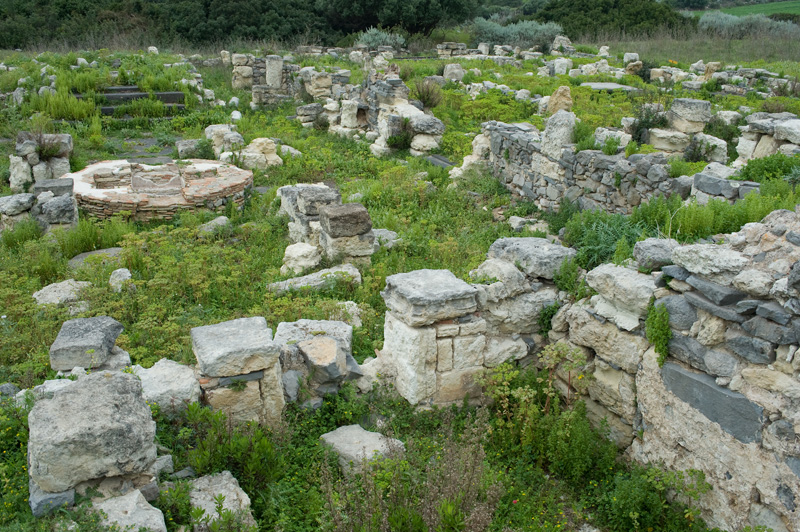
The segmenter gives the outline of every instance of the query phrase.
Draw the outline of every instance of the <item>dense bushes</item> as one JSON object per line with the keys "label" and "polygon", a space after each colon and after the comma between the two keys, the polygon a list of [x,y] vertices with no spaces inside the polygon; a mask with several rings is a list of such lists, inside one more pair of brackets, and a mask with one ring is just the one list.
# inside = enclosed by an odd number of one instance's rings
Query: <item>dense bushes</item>
{"label": "dense bushes", "polygon": [[777,154],[763,158],[750,160],[746,166],[741,171],[738,178],[742,180],[753,181],[761,183],[773,179],[781,179],[791,173],[793,169],[800,166],[800,156],[789,156],[782,154]]}
{"label": "dense bushes", "polygon": [[493,44],[505,44],[527,48],[537,46],[546,53],[556,36],[563,33],[562,27],[555,23],[541,23],[530,20],[517,22],[504,26],[496,22],[482,18],[476,18],[473,23],[473,36],[475,43],[482,42]]}
{"label": "dense bushes", "polygon": [[763,15],[749,15],[741,17],[718,12],[710,12],[703,15],[698,24],[700,29],[719,37],[727,39],[760,38],[769,39],[800,39],[800,26],[791,22],[777,21]]}
{"label": "dense bushes", "polygon": [[634,2],[623,0],[553,0],[536,15],[538,20],[559,23],[570,37],[575,38],[579,36],[592,36],[602,32],[624,32],[630,34],[649,33],[664,27],[679,27],[693,24],[693,20],[685,18],[667,5],[653,0],[641,0]]}

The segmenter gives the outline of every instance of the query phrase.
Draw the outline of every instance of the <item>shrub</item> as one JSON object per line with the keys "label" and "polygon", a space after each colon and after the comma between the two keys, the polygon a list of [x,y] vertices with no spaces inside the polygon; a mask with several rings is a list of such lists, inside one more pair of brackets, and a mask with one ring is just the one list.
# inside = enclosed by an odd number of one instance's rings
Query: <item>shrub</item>
{"label": "shrub", "polygon": [[479,17],[474,20],[472,25],[474,42],[485,42],[491,44],[506,44],[523,48],[537,47],[544,52],[549,52],[550,47],[556,36],[563,34],[563,29],[559,24],[551,23],[542,23],[530,20],[521,21],[504,26],[496,22]]}
{"label": "shrub", "polygon": [[395,135],[390,136],[387,140],[387,145],[391,148],[401,150],[408,149],[411,147],[411,143],[413,139],[414,133],[410,125],[408,118],[403,118],[402,125],[400,131]]}
{"label": "shrub", "polygon": [[439,85],[429,80],[423,80],[421,81],[416,81],[414,85],[414,95],[416,99],[420,100],[425,108],[430,109],[438,106],[442,101],[442,91]]}
{"label": "shrub", "polygon": [[667,126],[668,122],[665,114],[659,110],[658,104],[660,103],[658,95],[652,94],[646,94],[644,100],[636,104],[634,108],[634,114],[636,119],[633,126],[632,137],[634,141],[644,145],[648,140],[648,130],[654,128],[662,128]]}
{"label": "shrub", "polygon": [[40,96],[36,94],[31,95],[30,100],[26,107],[28,111],[39,112],[44,113],[53,119],[62,120],[84,120],[89,118],[96,113],[96,108],[94,100],[90,98],[78,99],[71,93],[64,90],[59,90],[55,94],[48,92]]}
{"label": "shrub", "polygon": [[23,244],[28,241],[40,238],[42,234],[42,230],[34,218],[29,217],[14,224],[13,228],[4,230],[0,235],[0,240],[5,248],[9,250],[13,250],[17,249]]}
{"label": "shrub", "polygon": [[575,150],[578,152],[596,148],[596,140],[594,136],[595,129],[587,121],[580,121],[582,122],[577,122],[575,126],[573,139],[576,145]]}
{"label": "shrub", "polygon": [[653,345],[658,356],[658,365],[662,367],[669,354],[669,341],[671,340],[672,334],[669,323],[669,313],[667,308],[663,305],[655,306],[652,300],[649,305],[645,324],[647,340]]}
{"label": "shrub", "polygon": [[727,144],[728,156],[729,160],[735,160],[738,156],[734,139],[737,139],[741,135],[737,124],[727,124],[716,116],[714,116],[704,129],[704,133],[724,140]]}
{"label": "shrub", "polygon": [[751,159],[741,171],[739,175],[738,179],[758,182],[761,183],[775,179],[781,179],[788,174],[795,168],[800,166],[800,156],[790,156],[782,154],[777,154],[759,159]]}
{"label": "shrub", "polygon": [[382,30],[371,26],[370,28],[360,33],[356,39],[356,43],[367,46],[370,50],[375,50],[380,46],[390,46],[397,50],[401,49],[405,44],[405,40],[401,35]]}
{"label": "shrub", "polygon": [[665,27],[683,27],[694,24],[693,20],[685,18],[664,3],[653,0],[640,0],[636,2],[625,0],[607,0],[601,3],[594,0],[560,0],[549,2],[537,15],[537,19],[557,23],[561,25],[566,33],[574,38],[581,36],[595,36],[599,34],[618,33],[624,32],[629,35],[646,34]]}
{"label": "shrub", "polygon": [[699,29],[716,36],[727,39],[761,38],[778,39],[800,39],[800,27],[790,22],[778,21],[773,20],[761,14],[748,15],[740,17],[719,12],[708,12],[701,17],[698,23]]}
{"label": "shrub", "polygon": [[668,172],[670,177],[675,178],[680,177],[684,175],[691,176],[703,170],[708,163],[702,160],[694,162],[690,162],[686,159],[679,156],[674,156],[669,159],[669,168]]}
{"label": "shrub", "polygon": [[552,320],[560,308],[560,304],[556,302],[543,308],[537,320],[537,323],[539,327],[539,334],[546,338],[552,327]]}
{"label": "shrub", "polygon": [[621,238],[625,238],[631,247],[646,230],[645,225],[633,223],[630,218],[619,214],[611,214],[601,210],[596,211],[584,211],[572,217],[565,227],[564,242],[577,249],[576,261],[583,268],[589,270],[612,259],[618,243]]}
{"label": "shrub", "polygon": [[603,144],[601,150],[606,155],[612,156],[617,154],[619,150],[620,144],[620,138],[615,136],[609,136]]}
{"label": "shrub", "polygon": [[590,295],[591,290],[586,283],[584,278],[580,275],[580,269],[576,261],[570,258],[563,261],[558,270],[554,275],[554,282],[557,288],[572,295],[575,300],[579,300]]}
{"label": "shrub", "polygon": [[558,211],[553,210],[543,213],[544,220],[548,222],[550,232],[554,234],[558,234],[571,218],[580,211],[580,206],[575,202],[571,202],[566,197],[561,199]]}

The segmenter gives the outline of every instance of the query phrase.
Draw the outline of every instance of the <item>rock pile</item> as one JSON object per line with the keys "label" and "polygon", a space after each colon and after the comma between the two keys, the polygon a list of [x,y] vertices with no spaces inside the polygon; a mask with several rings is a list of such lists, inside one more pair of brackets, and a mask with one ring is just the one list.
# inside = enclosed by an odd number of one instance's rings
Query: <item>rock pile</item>
{"label": "rock pile", "polygon": [[10,186],[13,192],[27,192],[32,184],[48,180],[57,179],[70,172],[69,158],[73,150],[73,138],[67,134],[35,134],[28,132],[20,132],[18,136],[15,149],[16,155],[10,155]]}

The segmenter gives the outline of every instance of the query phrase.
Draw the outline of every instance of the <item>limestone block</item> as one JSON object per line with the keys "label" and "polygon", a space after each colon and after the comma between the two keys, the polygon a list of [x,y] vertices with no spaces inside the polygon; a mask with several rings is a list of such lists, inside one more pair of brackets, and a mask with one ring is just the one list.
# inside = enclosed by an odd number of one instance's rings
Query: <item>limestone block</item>
{"label": "limestone block", "polygon": [[649,143],[656,149],[660,151],[671,152],[680,152],[684,151],[690,142],[689,136],[679,131],[670,130],[655,128],[649,129]]}
{"label": "limestone block", "polygon": [[436,331],[434,327],[411,327],[402,322],[392,310],[386,312],[384,332],[384,344],[383,353],[391,362],[396,372],[396,378],[395,385],[400,395],[412,404],[417,404],[422,401],[433,396],[437,388],[436,372],[437,354]]}
{"label": "limestone block", "polygon": [[637,272],[614,264],[604,264],[587,273],[586,280],[590,287],[597,291],[600,297],[595,304],[597,312],[627,330],[632,330],[639,326],[639,320],[646,316],[649,302],[656,287],[652,277]]}
{"label": "limestone block", "polygon": [[731,281],[750,261],[741,253],[725,247],[713,244],[693,244],[679,247],[673,250],[672,257],[674,264],[681,266],[690,272],[704,277],[712,281],[724,284]]}
{"label": "limestone block", "polygon": [[577,305],[573,305],[566,313],[565,317],[570,326],[569,333],[569,341],[576,345],[591,348],[602,358],[629,373],[636,373],[643,354],[649,346],[649,342],[643,337],[622,331],[609,322],[602,323],[590,315],[586,310]]}
{"label": "limestone block", "polygon": [[463,401],[464,397],[473,398],[479,397],[481,393],[481,388],[475,381],[476,377],[483,373],[483,369],[479,367],[477,368],[458,369],[436,375],[436,393],[433,398],[434,404],[448,404]]}
{"label": "limestone block", "polygon": [[109,359],[116,340],[123,329],[122,324],[107,316],[73,319],[63,323],[58,335],[49,350],[51,368],[58,371],[69,371],[76,367],[89,368],[99,367]]}
{"label": "limestone block", "polygon": [[466,369],[481,366],[483,366],[484,361],[483,357],[486,344],[486,337],[480,333],[480,335],[464,336],[458,336],[453,339],[453,367],[457,370]]}
{"label": "limestone block", "polygon": [[623,371],[615,369],[603,360],[598,358],[595,362],[594,378],[590,380],[588,389],[590,397],[624,419],[628,423],[632,425],[636,411],[636,388],[633,376]]}
{"label": "limestone block", "polygon": [[139,366],[134,366],[134,373],[141,379],[143,396],[148,403],[158,404],[163,412],[175,412],[185,409],[188,404],[194,403],[200,400],[201,391],[199,383],[192,368],[168,359],[161,359],[150,368],[146,369]]}
{"label": "limestone block", "polygon": [[93,506],[106,515],[100,522],[107,527],[116,526],[123,530],[130,526],[132,530],[146,529],[151,532],[166,532],[167,530],[163,514],[160,510],[150,505],[145,498],[141,491],[137,489],[121,496],[109,498]]}
{"label": "limestone block", "polygon": [[484,354],[484,365],[489,368],[495,367],[509,360],[518,360],[525,357],[528,353],[528,346],[525,341],[520,338],[491,336],[487,337],[486,346]]}
{"label": "limestone block", "polygon": [[757,159],[777,154],[779,147],[784,143],[769,135],[762,135],[752,154],[751,158]]}
{"label": "limestone block", "polygon": [[431,324],[440,321],[470,314],[477,309],[476,289],[456,277],[448,270],[426,270],[390,275],[386,280],[386,288],[381,294],[385,301],[388,309],[396,316],[410,326],[417,327]]}
{"label": "limestone block", "polygon": [[370,232],[372,229],[372,222],[367,210],[361,203],[348,203],[341,205],[331,205],[320,208],[320,222],[322,229],[328,237],[335,238],[357,236]]}
{"label": "limestone block", "polygon": [[298,274],[305,270],[312,269],[319,265],[321,258],[320,250],[315,246],[301,242],[297,243],[287,246],[283,259],[283,265],[281,268],[281,274],[286,275],[290,273]]}
{"label": "limestone block", "polygon": [[[542,146],[541,150],[543,154],[552,159],[560,159],[563,150],[566,145],[573,143],[573,139],[575,124],[575,114],[564,110],[559,110],[548,119],[545,130],[542,136]],[[550,111],[550,103],[548,103],[548,111]]]}
{"label": "limestone block", "polygon": [[487,253],[488,258],[497,258],[505,260],[519,266],[524,273],[531,277],[537,278],[552,279],[564,260],[575,256],[576,250],[553,243],[546,239],[533,237],[525,238],[501,238],[494,242]]}
{"label": "limestone block", "polygon": [[26,190],[34,181],[31,169],[27,162],[24,158],[13,155],[9,155],[10,165],[10,185],[12,192],[17,193],[25,192]]}
{"label": "limestone block", "polygon": [[215,410],[224,411],[231,420],[237,422],[260,422],[262,410],[261,394],[259,380],[246,381],[245,388],[241,390],[223,387],[206,390],[205,397],[206,402]]}
{"label": "limestone block", "polygon": [[321,290],[327,287],[331,287],[336,283],[341,283],[353,285],[360,285],[362,279],[359,270],[351,264],[342,264],[342,265],[326,269],[304,276],[290,279],[269,284],[267,287],[270,291],[281,293],[291,290],[299,290],[305,288],[312,290]]}
{"label": "limestone block", "polygon": [[493,334],[532,334],[539,330],[538,320],[543,309],[554,304],[558,301],[558,293],[555,288],[549,287],[533,292],[529,292],[497,301],[484,303],[481,308],[481,312]]}
{"label": "limestone block", "polygon": [[359,235],[336,238],[331,237],[323,231],[320,235],[319,240],[319,244],[329,259],[359,257],[368,257],[374,253],[374,236],[372,231]]}
{"label": "limestone block", "polygon": [[568,112],[572,110],[573,101],[571,96],[571,92],[569,86],[560,86],[550,97],[547,106],[547,110],[552,116],[560,110]]}
{"label": "limestone block", "polygon": [[272,333],[263,317],[242,318],[213,325],[196,327],[191,330],[192,347],[198,362],[198,367],[203,374],[210,377],[224,377],[241,375],[268,368],[279,355],[279,348],[272,340]]}
{"label": "limestone block", "polygon": [[217,511],[217,501],[220,496],[224,497],[222,508],[241,516],[243,525],[254,528],[256,524],[250,509],[251,502],[249,497],[240,487],[238,482],[228,470],[217,474],[205,476],[192,481],[192,488],[190,494],[190,500],[192,508],[201,508],[204,512],[204,516],[208,516],[213,521],[217,520],[220,516]]}
{"label": "limestone block", "polygon": [[366,431],[359,425],[349,425],[340,427],[333,431],[321,435],[320,439],[334,450],[339,457],[338,462],[342,472],[361,472],[365,460],[368,462],[386,457],[392,452],[403,452],[404,444],[399,440],[387,437],[377,432]]}
{"label": "limestone block", "polygon": [[29,435],[28,452],[31,478],[44,490],[51,492],[65,491],[83,481],[100,477],[142,473],[146,471],[156,459],[156,449],[154,444],[155,426],[150,409],[144,401],[140,382],[135,376],[119,372],[96,372],[82,378],[56,393],[53,398],[40,400],[34,406],[29,415]]}
{"label": "limestone block", "polygon": [[711,105],[710,101],[684,98],[678,98],[673,101],[667,115],[668,119],[672,128],[684,133],[697,133],[702,132],[704,127],[711,119]]}

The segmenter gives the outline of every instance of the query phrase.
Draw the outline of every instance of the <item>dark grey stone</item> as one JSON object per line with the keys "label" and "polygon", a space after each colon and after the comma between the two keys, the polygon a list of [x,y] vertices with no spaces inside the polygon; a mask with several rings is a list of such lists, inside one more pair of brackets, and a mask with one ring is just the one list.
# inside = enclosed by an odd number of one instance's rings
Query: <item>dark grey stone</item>
{"label": "dark grey stone", "polygon": [[694,184],[695,188],[712,196],[723,196],[726,198],[730,199],[738,196],[738,189],[733,188],[728,180],[710,175],[701,172],[694,175]]}
{"label": "dark grey stone", "polygon": [[194,478],[196,475],[196,471],[190,466],[189,466],[171,475],[170,474],[170,478],[176,480],[181,480],[190,478]]}
{"label": "dark grey stone", "polygon": [[796,291],[800,291],[800,261],[793,263],[788,278],[788,287],[793,289]]}
{"label": "dark grey stone", "polygon": [[756,314],[770,320],[778,323],[781,325],[787,325],[792,318],[792,316],[784,311],[784,308],[778,303],[774,301],[770,301],[761,304],[757,307]]}
{"label": "dark grey stone", "polygon": [[16,395],[20,390],[17,386],[12,383],[5,383],[0,386],[0,397],[12,397]]}
{"label": "dark grey stone", "polygon": [[435,166],[443,168],[448,168],[454,166],[454,165],[450,160],[443,156],[438,154],[436,155],[431,155],[425,158],[428,162]]}
{"label": "dark grey stone", "polygon": [[669,343],[669,355],[702,371],[709,371],[705,361],[706,347],[693,338],[673,333],[672,338]]}
{"label": "dark grey stone", "polygon": [[777,490],[777,496],[784,506],[788,511],[792,512],[796,509],[795,498],[791,488],[784,484],[780,484]]}
{"label": "dark grey stone", "polygon": [[738,290],[711,282],[695,275],[692,275],[686,279],[687,283],[703,293],[704,296],[717,305],[726,306],[734,304],[742,300],[748,296],[745,293]]}
{"label": "dark grey stone", "polygon": [[686,281],[691,274],[688,270],[680,266],[674,265],[670,265],[668,266],[664,266],[661,270],[663,274],[680,281]]}
{"label": "dark grey stone", "polygon": [[300,382],[304,376],[300,371],[294,370],[290,370],[283,373],[282,380],[284,394],[288,402],[295,402],[297,399],[300,387]]}
{"label": "dark grey stone", "polygon": [[652,270],[658,269],[664,266],[672,264],[672,250],[679,246],[678,242],[672,239],[649,238],[638,242],[634,245],[633,255],[640,268]]}
{"label": "dark grey stone", "polygon": [[708,373],[714,376],[725,377],[732,377],[737,371],[739,367],[739,361],[737,357],[727,352],[708,349],[705,354],[704,359]]}
{"label": "dark grey stone", "polygon": [[781,326],[762,317],[757,316],[742,323],[742,327],[747,333],[772,343],[780,345],[787,345],[796,341],[797,336],[795,330],[787,327]]}
{"label": "dark grey stone", "polygon": [[329,236],[333,238],[347,237],[361,235],[369,232],[372,228],[372,224],[370,216],[366,208],[361,203],[349,203],[341,205],[331,205],[320,207],[319,211],[321,228]]}
{"label": "dark grey stone", "polygon": [[672,192],[679,195],[682,199],[686,199],[690,196],[692,188],[693,182],[693,178],[690,176],[680,176],[680,177],[673,179],[669,182],[671,185]]}
{"label": "dark grey stone", "polygon": [[795,232],[793,231],[789,231],[786,235],[786,240],[796,246],[800,246],[800,233]]}
{"label": "dark grey stone", "polygon": [[739,314],[732,308],[726,308],[718,306],[703,296],[693,292],[688,292],[684,294],[684,296],[690,304],[723,319],[739,323],[743,323],[746,319]]}
{"label": "dark grey stone", "polygon": [[220,387],[228,386],[236,382],[241,381],[245,382],[249,381],[256,380],[263,378],[264,372],[261,370],[242,375],[231,376],[225,377],[220,378],[218,383]]}
{"label": "dark grey stone", "polygon": [[43,180],[34,184],[34,195],[38,196],[41,193],[49,191],[53,193],[56,196],[69,195],[70,197],[73,193],[74,183],[72,178],[61,178],[57,179]]}
{"label": "dark grey stone", "polygon": [[660,299],[655,302],[655,306],[665,306],[669,313],[669,319],[670,327],[680,330],[688,330],[697,320],[697,314],[695,308],[687,302],[683,296],[676,295],[670,296]]}
{"label": "dark grey stone", "polygon": [[37,219],[48,224],[68,224],[77,221],[77,207],[74,198],[68,195],[63,195],[54,198],[42,204],[37,205],[37,210],[39,214],[36,215]]}
{"label": "dark grey stone", "polygon": [[736,311],[743,315],[754,315],[758,306],[764,302],[760,300],[745,299],[741,301],[736,304]]}
{"label": "dark grey stone", "polygon": [[82,253],[70,259],[68,262],[69,267],[73,269],[78,269],[84,264],[87,258],[91,256],[102,255],[103,257],[102,263],[105,264],[117,261],[122,250],[121,246],[120,247],[106,248]]}
{"label": "dark grey stone", "polygon": [[74,505],[75,493],[74,488],[63,492],[53,493],[45,492],[31,479],[29,479],[29,494],[28,501],[34,517],[42,517],[64,506],[70,507]]}
{"label": "dark grey stone", "polygon": [[92,368],[100,366],[110,357],[117,338],[123,330],[122,324],[108,316],[72,319],[64,322],[56,338],[49,350],[51,368],[58,371],[69,371],[76,367]]}
{"label": "dark grey stone", "polygon": [[790,456],[785,457],[785,462],[789,468],[793,471],[798,478],[800,478],[800,457]]}
{"label": "dark grey stone", "polygon": [[724,430],[743,443],[760,442],[763,419],[763,408],[750,401],[743,395],[717,385],[714,378],[706,374],[693,372],[671,362],[666,362],[661,370],[663,382],[668,390],[700,412],[713,422],[718,423]]}
{"label": "dark grey stone", "polygon": [[780,439],[787,441],[794,441],[796,434],[793,427],[793,424],[784,419],[780,419],[771,424],[768,428],[769,432],[770,432]]}
{"label": "dark grey stone", "polygon": [[297,207],[300,212],[306,215],[315,216],[319,214],[319,208],[329,205],[341,204],[341,196],[337,191],[329,187],[303,187],[297,191]]}
{"label": "dark grey stone", "polygon": [[751,362],[761,364],[767,364],[775,361],[775,351],[771,343],[760,339],[748,336],[738,336],[727,341],[728,348],[735,353]]}

